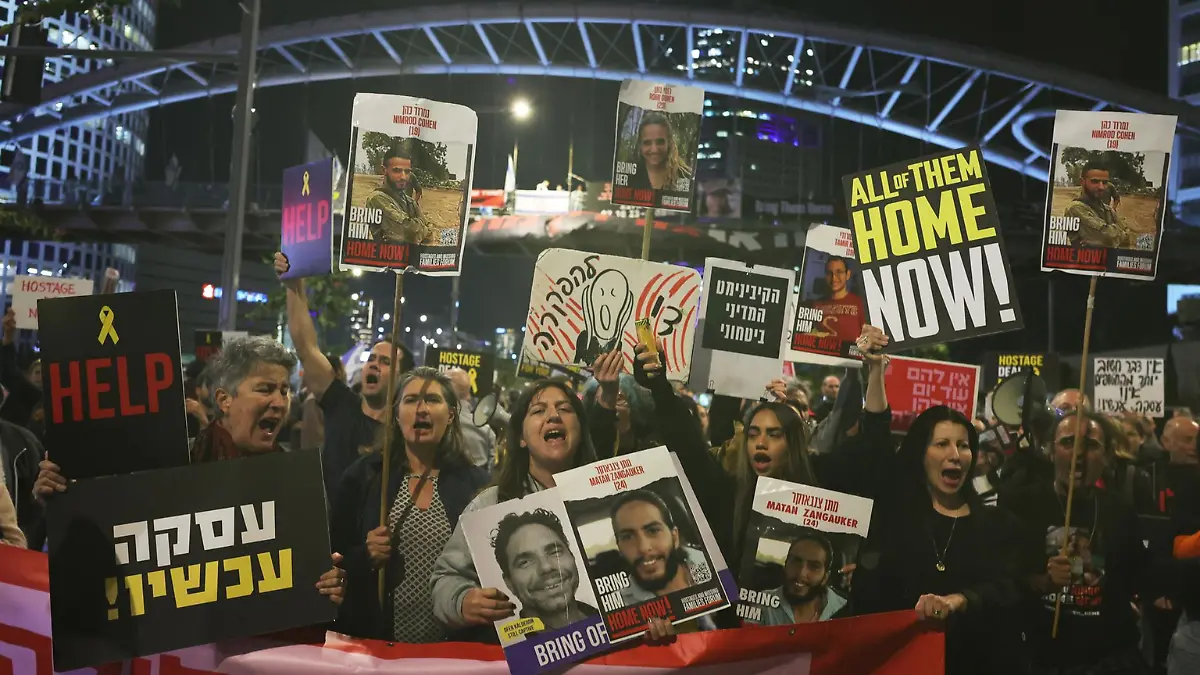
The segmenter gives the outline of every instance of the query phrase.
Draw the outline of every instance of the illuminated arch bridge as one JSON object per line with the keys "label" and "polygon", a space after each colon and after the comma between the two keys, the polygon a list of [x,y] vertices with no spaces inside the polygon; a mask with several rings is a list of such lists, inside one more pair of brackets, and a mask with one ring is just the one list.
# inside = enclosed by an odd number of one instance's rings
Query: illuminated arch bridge
{"label": "illuminated arch bridge", "polygon": [[[589,2],[548,4],[487,3],[399,8],[265,28],[260,35],[258,87],[330,80],[414,74],[539,75],[617,80],[629,77],[651,78],[674,84],[697,83],[710,92],[789,107],[857,122],[950,148],[978,142],[991,162],[1045,182],[1054,110],[1058,108],[1170,113],[1180,116],[1180,133],[1200,136],[1200,114],[1185,104],[1090,76],[972,48],[842,26],[717,10],[698,10],[660,5],[624,6]],[[166,65],[132,61],[46,85],[44,105],[33,111],[0,105],[0,144],[103,117],[229,92],[236,89],[236,65],[185,63]],[[183,49],[236,52],[240,36],[231,35]],[[109,100],[97,93],[123,91]]]}

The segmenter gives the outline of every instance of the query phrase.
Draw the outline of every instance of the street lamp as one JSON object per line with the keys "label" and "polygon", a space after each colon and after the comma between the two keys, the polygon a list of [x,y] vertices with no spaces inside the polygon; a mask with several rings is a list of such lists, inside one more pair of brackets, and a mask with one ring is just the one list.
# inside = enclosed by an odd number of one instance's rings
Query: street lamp
{"label": "street lamp", "polygon": [[[513,119],[518,122],[522,122],[528,119],[533,113],[532,107],[528,100],[523,98],[518,98],[513,101],[510,109]],[[513,170],[514,182],[516,181],[519,146],[519,138],[516,130],[514,130]]]}

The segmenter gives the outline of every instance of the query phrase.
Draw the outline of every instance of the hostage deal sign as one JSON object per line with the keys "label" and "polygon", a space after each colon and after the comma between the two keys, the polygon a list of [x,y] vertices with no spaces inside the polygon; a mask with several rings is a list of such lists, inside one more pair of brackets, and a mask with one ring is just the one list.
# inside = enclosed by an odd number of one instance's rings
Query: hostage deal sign
{"label": "hostage deal sign", "polygon": [[[334,620],[336,607],[313,586],[332,565],[319,452],[312,450],[259,456],[78,481],[49,503],[49,581],[55,669],[64,671],[233,638]],[[112,495],[137,495],[138,499],[114,499]]]}
{"label": "hostage deal sign", "polygon": [[425,365],[445,372],[458,367],[467,373],[470,383],[472,397],[477,399],[492,392],[494,388],[495,357],[494,353],[489,353],[433,347],[426,347],[425,358]]}
{"label": "hostage deal sign", "polygon": [[891,338],[890,351],[1019,329],[1024,325],[1011,276],[997,212],[980,148],[966,147],[843,177],[843,181],[870,323],[883,329]]}
{"label": "hostage deal sign", "polygon": [[188,464],[189,459],[176,295],[172,290],[45,299],[39,301],[43,394],[46,422],[45,443],[50,459],[59,465],[65,478],[78,479]]}
{"label": "hostage deal sign", "polygon": [[893,431],[906,431],[918,414],[933,406],[944,405],[959,411],[969,419],[974,417],[979,385],[980,366],[906,357],[891,357],[886,374],[886,393],[893,412],[892,427]]}
{"label": "hostage deal sign", "polygon": [[39,329],[37,302],[44,298],[70,297],[82,295],[91,295],[93,291],[93,281],[85,279],[50,278],[38,276],[15,276],[10,288],[13,298],[12,304],[18,328],[23,329],[35,330]]}

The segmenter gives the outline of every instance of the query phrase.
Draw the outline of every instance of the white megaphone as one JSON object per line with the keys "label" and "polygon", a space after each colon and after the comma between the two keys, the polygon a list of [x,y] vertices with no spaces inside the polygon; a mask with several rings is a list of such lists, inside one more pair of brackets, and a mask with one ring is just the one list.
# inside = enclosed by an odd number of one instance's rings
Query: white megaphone
{"label": "white megaphone", "polygon": [[989,393],[987,407],[991,414],[1005,426],[1021,428],[1021,435],[1017,446],[1026,443],[1035,447],[1039,447],[1052,426],[1055,416],[1048,407],[1047,402],[1048,388],[1044,380],[1034,374],[1032,368],[1026,368],[1021,372],[1002,381]]}

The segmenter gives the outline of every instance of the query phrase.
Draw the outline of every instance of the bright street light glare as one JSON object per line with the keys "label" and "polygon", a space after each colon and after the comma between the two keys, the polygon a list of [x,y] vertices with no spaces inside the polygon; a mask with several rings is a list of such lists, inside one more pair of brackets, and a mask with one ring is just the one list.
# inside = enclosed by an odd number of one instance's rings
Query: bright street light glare
{"label": "bright street light glare", "polygon": [[524,120],[531,116],[532,112],[532,108],[529,102],[525,99],[517,99],[512,103],[511,112],[514,118],[518,120]]}
{"label": "bright street light glare", "polygon": [[422,314],[419,318],[420,322],[426,322],[427,320],[427,315]]}
{"label": "bright street light glare", "polygon": [[384,313],[381,318],[382,321],[388,321],[392,318],[391,317],[390,313]]}

